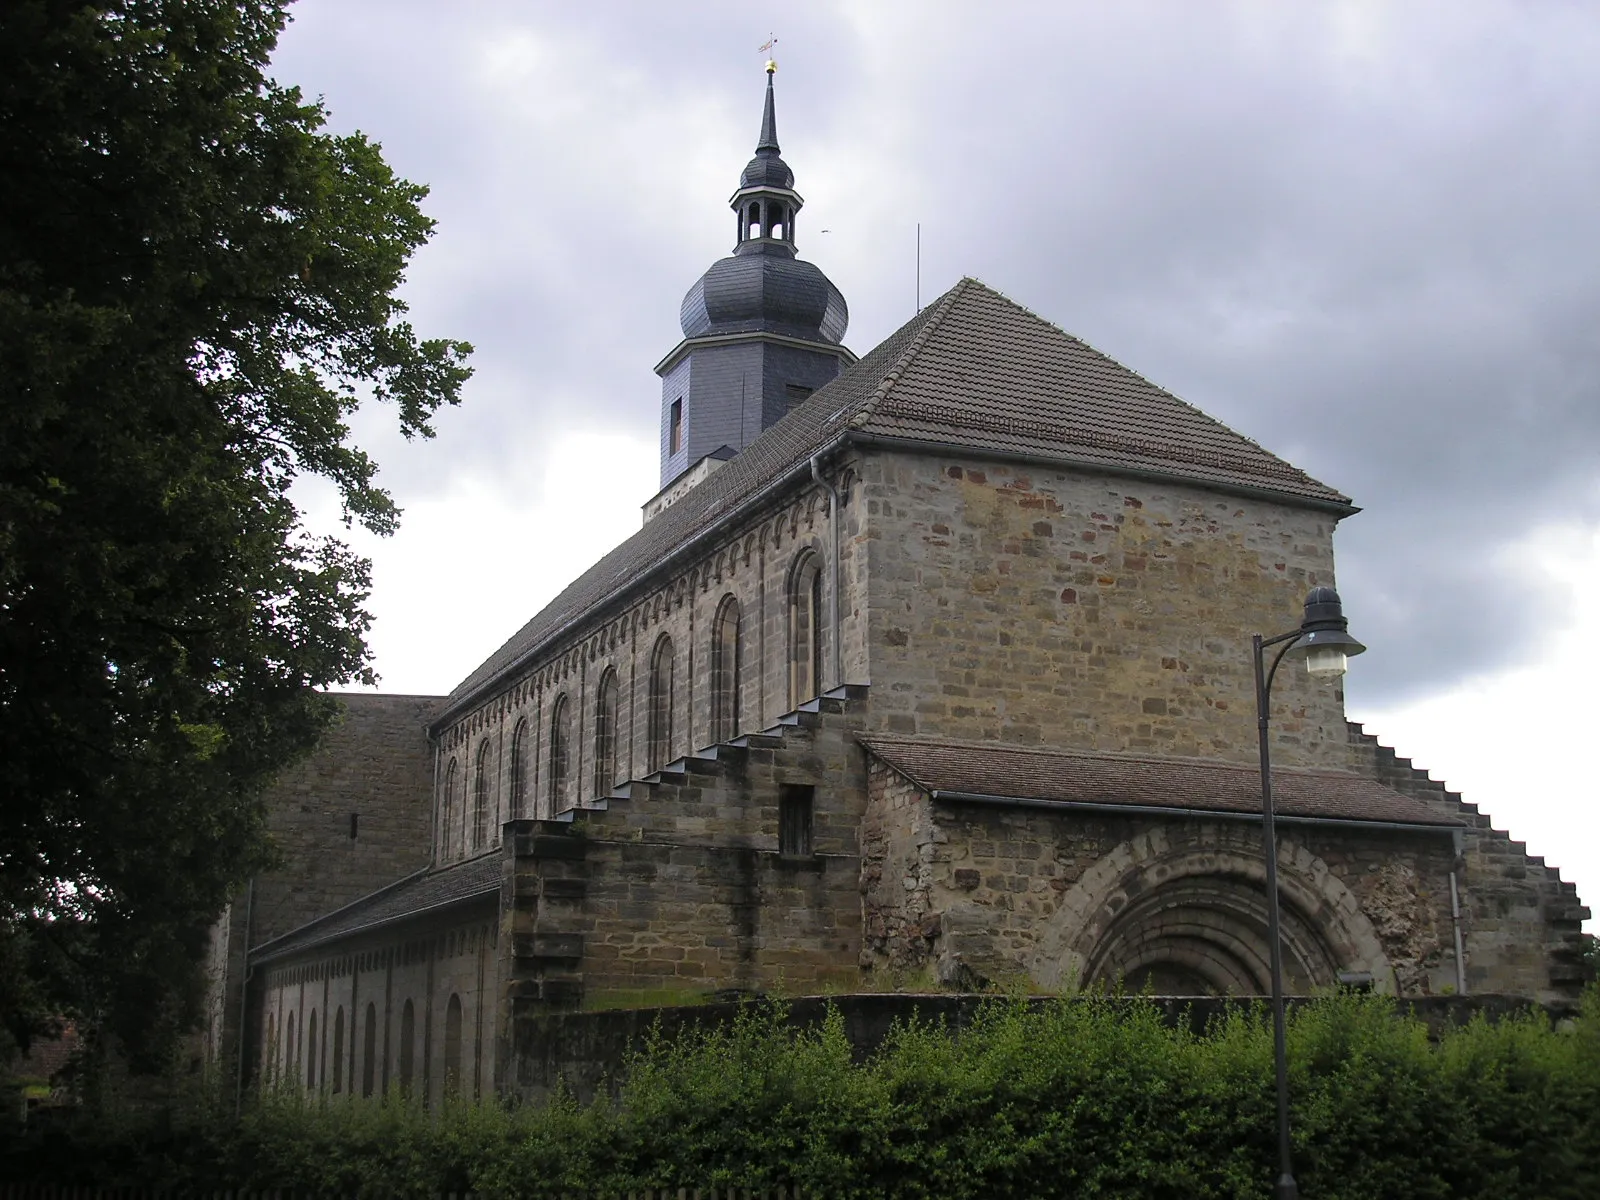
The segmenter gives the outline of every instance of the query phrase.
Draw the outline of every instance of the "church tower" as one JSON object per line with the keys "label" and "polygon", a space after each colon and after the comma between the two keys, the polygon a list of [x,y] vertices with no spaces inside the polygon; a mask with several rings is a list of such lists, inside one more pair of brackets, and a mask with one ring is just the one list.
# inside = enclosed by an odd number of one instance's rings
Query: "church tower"
{"label": "church tower", "polygon": [[697,478],[719,461],[735,455],[813,391],[831,381],[855,356],[841,344],[849,317],[843,296],[817,267],[796,257],[795,222],[804,201],[794,189],[794,175],[781,157],[777,138],[773,78],[777,66],[769,61],[763,116],[755,156],[745,168],[730,203],[736,217],[736,241],[732,255],[715,262],[687,292],[679,314],[684,340],[655,368],[662,381],[660,460],[663,493],[695,464],[705,463]]}

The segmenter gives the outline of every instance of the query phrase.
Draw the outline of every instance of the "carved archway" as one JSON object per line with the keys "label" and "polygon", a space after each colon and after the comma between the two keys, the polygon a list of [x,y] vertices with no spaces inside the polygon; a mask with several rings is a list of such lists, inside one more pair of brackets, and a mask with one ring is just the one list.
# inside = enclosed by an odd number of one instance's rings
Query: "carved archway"
{"label": "carved archway", "polygon": [[[1147,982],[1158,991],[1180,986],[1218,994],[1264,994],[1269,982],[1264,860],[1247,827],[1169,833],[1159,829],[1122,844],[1096,862],[1065,894],[1043,931],[1029,972],[1038,984],[1054,989],[1120,981],[1136,990]],[[1319,857],[1299,845],[1281,841],[1279,869],[1286,984],[1292,992],[1333,985],[1340,970],[1369,971],[1382,989],[1393,990],[1393,973],[1377,935],[1353,895]]]}

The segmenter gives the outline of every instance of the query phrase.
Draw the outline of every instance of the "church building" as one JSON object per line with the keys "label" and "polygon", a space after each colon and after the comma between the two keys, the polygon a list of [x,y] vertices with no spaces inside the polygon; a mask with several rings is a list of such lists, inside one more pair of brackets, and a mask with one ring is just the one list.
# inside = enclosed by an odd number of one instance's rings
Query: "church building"
{"label": "church building", "polygon": [[[798,257],[804,203],[779,149],[770,64],[758,144],[733,193],[734,245],[685,294],[681,342],[660,361],[660,486],[637,532],[598,561],[443,697],[354,694],[319,753],[281,780],[269,803],[286,867],[254,881],[218,925],[212,1051],[250,1080],[276,1080],[333,1096],[531,1095],[544,1014],[584,1007],[642,1007],[748,994],[1026,987],[1048,993],[1119,984],[1169,995],[1266,993],[1269,963],[1251,636],[1296,627],[1308,591],[1336,586],[1332,535],[1353,501],[982,283],[965,278],[859,360],[846,346],[846,300],[818,267]],[[1575,997],[1583,979],[1576,890],[1464,801],[1345,719],[1340,685],[1286,662],[1274,685],[1272,738],[1285,970],[1291,994],[1362,980],[1396,995],[1496,992],[1547,1000]]]}

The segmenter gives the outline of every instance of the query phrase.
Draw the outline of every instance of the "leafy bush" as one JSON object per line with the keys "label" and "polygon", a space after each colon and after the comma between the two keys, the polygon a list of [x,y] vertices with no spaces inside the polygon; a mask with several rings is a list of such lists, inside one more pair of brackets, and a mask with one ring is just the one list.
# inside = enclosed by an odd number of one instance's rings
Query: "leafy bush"
{"label": "leafy bush", "polygon": [[[183,1189],[272,1187],[325,1195],[423,1196],[471,1190],[494,1196],[617,1194],[648,1187],[798,1185],[804,1194],[843,1197],[1264,1197],[1270,1194],[1275,1152],[1270,1024],[1263,1009],[1236,1008],[1201,1034],[1164,1024],[1157,1007],[1134,1000],[1086,998],[1044,1005],[997,999],[958,1037],[928,1022],[903,1025],[867,1060],[859,1062],[837,1011],[812,1030],[795,1032],[776,1005],[751,1005],[729,1026],[648,1042],[631,1062],[617,1098],[583,1106],[564,1096],[540,1106],[451,1105],[431,1113],[395,1097],[372,1104],[309,1102],[297,1095],[266,1095],[237,1120],[216,1106],[13,1135],[6,1174],[61,1183],[112,1182]],[[1600,1194],[1600,993],[1591,989],[1581,1018],[1556,1031],[1542,1014],[1470,1024],[1435,1037],[1383,998],[1332,996],[1294,1012],[1289,1028],[1295,1167],[1304,1195],[1331,1198],[1469,1197],[1552,1200]]]}

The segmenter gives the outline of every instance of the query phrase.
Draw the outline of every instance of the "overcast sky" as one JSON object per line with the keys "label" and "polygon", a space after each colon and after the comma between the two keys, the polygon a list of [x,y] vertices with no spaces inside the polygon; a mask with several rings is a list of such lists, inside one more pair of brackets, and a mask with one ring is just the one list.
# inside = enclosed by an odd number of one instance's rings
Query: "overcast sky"
{"label": "overcast sky", "polygon": [[[677,343],[681,295],[733,239],[727,200],[756,139],[764,78],[758,44],[777,33],[779,139],[805,201],[798,247],[840,286],[852,310],[847,344],[862,354],[915,312],[919,221],[923,301],[972,274],[1352,496],[1364,510],[1339,528],[1339,584],[1354,631],[1371,646],[1348,679],[1350,715],[1477,802],[1600,902],[1600,838],[1588,703],[1600,666],[1600,638],[1586,624],[1600,590],[1600,11],[1593,3],[870,3],[784,5],[777,25],[748,3],[300,0],[273,66],[276,77],[325,98],[334,129],[366,131],[401,175],[428,186],[438,234],[415,261],[406,292],[419,333],[473,341],[477,374],[431,444],[404,444],[381,408],[356,422],[407,518],[393,540],[355,539],[375,559],[374,646],[385,691],[447,692],[579,571],[639,525],[639,505],[657,490],[658,360]],[[326,493],[303,489],[312,520],[328,520]]]}

